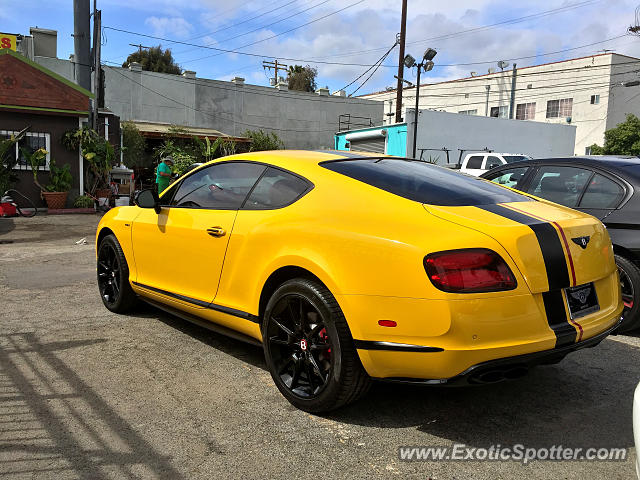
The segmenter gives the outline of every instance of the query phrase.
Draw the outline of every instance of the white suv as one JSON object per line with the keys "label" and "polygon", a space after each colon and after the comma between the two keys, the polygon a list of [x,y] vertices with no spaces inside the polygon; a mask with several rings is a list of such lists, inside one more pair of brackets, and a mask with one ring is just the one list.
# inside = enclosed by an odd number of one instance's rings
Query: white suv
{"label": "white suv", "polygon": [[491,169],[509,163],[531,159],[532,157],[524,154],[494,153],[480,152],[478,153],[471,153],[466,155],[462,163],[460,171],[469,175],[478,176]]}

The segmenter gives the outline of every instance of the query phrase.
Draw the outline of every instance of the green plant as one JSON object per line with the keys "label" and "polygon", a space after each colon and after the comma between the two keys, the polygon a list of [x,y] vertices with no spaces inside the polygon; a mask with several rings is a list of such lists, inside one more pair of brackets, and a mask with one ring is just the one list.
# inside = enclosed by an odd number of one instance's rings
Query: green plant
{"label": "green plant", "polygon": [[34,151],[28,148],[24,147],[20,147],[20,151],[32,170],[33,178],[35,185],[42,191],[46,191],[45,187],[40,184],[38,178],[38,172],[41,167],[45,165],[48,152],[43,148],[38,149]]}
{"label": "green plant", "polygon": [[53,158],[50,161],[50,183],[45,187],[48,192],[67,192],[71,189],[73,180],[70,170],[70,164],[64,164],[62,168],[58,167]]}
{"label": "green plant", "polygon": [[251,139],[251,145],[249,151],[255,151],[276,150],[284,148],[284,143],[278,136],[278,135],[272,132],[265,132],[261,130],[247,130],[242,135]]}
{"label": "green plant", "polygon": [[91,196],[81,195],[83,196],[79,196],[75,199],[74,204],[73,203],[74,208],[89,208],[94,207],[94,200]]}
{"label": "green plant", "polygon": [[15,154],[15,146],[24,136],[26,132],[30,127],[27,127],[15,135],[12,135],[6,139],[0,140],[0,196],[11,187],[12,183],[17,180],[17,176],[13,170],[17,163],[18,159]]}
{"label": "green plant", "polygon": [[632,114],[628,114],[625,121],[613,128],[605,131],[605,139],[604,146],[601,147],[595,144],[591,146],[591,153],[595,155],[640,155],[640,119],[636,116]]}
{"label": "green plant", "polygon": [[182,175],[188,170],[190,166],[196,163],[196,159],[192,156],[186,153],[176,151],[171,155],[174,161],[172,168],[172,172],[178,175]]}
{"label": "green plant", "polygon": [[129,55],[123,65],[124,68],[128,68],[131,62],[137,62],[141,64],[142,70],[163,73],[180,74],[181,70],[173,58],[170,49],[163,50],[161,44],[144,50],[140,49]]}
{"label": "green plant", "polygon": [[121,126],[123,145],[122,149],[123,153],[123,162],[128,168],[132,168],[149,166],[150,160],[145,156],[146,142],[144,138],[135,124],[131,122],[123,122]]}
{"label": "green plant", "polygon": [[105,188],[109,188],[109,173],[115,162],[115,151],[112,145],[104,138],[90,128],[84,127],[84,128],[67,132],[63,136],[61,140],[62,144],[68,149],[73,151],[80,148],[83,157],[86,161],[85,172],[85,189],[93,195],[97,189]]}
{"label": "green plant", "polygon": [[308,65],[304,67],[300,65],[296,65],[294,66],[290,66],[288,72],[288,89],[293,90],[311,92],[315,92],[317,85],[316,83],[317,69]]}

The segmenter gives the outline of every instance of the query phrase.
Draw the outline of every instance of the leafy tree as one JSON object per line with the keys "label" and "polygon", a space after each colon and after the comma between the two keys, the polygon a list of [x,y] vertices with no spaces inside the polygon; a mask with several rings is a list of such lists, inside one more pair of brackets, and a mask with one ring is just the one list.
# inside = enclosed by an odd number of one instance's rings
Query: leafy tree
{"label": "leafy tree", "polygon": [[139,130],[135,124],[131,122],[123,122],[121,125],[121,129],[123,136],[123,162],[128,168],[132,168],[150,166],[150,160],[145,156],[146,143],[145,139],[141,134]]}
{"label": "leafy tree", "polygon": [[160,45],[143,50],[141,49],[130,54],[122,66],[126,68],[133,62],[139,62],[142,66],[142,70],[156,72],[160,73],[179,74],[181,73],[181,68],[176,63],[173,57],[170,49],[163,50],[161,45]]}
{"label": "leafy tree", "polygon": [[316,83],[317,69],[308,65],[304,67],[299,65],[289,66],[288,77],[288,89],[293,90],[311,92],[315,92],[317,85]]}
{"label": "leafy tree", "polygon": [[595,144],[591,146],[591,153],[595,155],[640,155],[640,119],[632,114],[628,114],[625,121],[619,124],[615,127],[606,131],[604,146],[601,147]]}
{"label": "leafy tree", "polygon": [[255,151],[276,150],[284,148],[284,143],[274,132],[265,132],[261,130],[247,130],[242,135],[251,139],[251,145],[249,151]]}

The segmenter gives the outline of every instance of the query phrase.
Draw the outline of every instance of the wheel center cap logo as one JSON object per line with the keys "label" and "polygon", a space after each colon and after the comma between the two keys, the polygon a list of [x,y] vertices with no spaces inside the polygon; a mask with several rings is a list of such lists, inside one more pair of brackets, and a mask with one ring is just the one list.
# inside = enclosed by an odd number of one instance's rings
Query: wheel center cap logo
{"label": "wheel center cap logo", "polygon": [[307,341],[305,339],[301,339],[300,344],[300,346],[301,350],[306,351],[307,349]]}

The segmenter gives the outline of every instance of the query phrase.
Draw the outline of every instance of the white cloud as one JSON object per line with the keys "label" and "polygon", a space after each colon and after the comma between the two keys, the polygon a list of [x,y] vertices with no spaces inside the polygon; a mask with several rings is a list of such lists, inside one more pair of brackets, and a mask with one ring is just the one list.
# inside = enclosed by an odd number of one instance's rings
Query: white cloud
{"label": "white cloud", "polygon": [[193,29],[192,25],[182,17],[160,17],[152,16],[145,19],[145,24],[151,27],[155,36],[171,38],[185,38],[190,35],[190,34]]}

